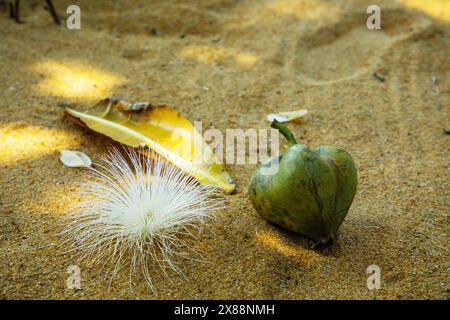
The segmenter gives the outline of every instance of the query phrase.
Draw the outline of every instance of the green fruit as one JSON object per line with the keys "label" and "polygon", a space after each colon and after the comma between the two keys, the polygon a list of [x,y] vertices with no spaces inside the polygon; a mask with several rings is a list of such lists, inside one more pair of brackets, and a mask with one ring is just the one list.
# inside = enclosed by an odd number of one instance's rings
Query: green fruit
{"label": "green fruit", "polygon": [[[271,126],[277,128],[288,139],[290,147],[285,153],[277,157],[269,159],[259,165],[252,177],[249,189],[249,194],[252,204],[259,213],[270,222],[311,239],[317,244],[327,244],[336,239],[338,230],[348,212],[356,192],[357,180],[357,171],[351,155],[344,150],[333,146],[322,146],[312,149],[302,144],[298,144],[290,131],[283,125],[275,120]],[[267,176],[268,169],[274,169],[278,165],[276,172]]]}

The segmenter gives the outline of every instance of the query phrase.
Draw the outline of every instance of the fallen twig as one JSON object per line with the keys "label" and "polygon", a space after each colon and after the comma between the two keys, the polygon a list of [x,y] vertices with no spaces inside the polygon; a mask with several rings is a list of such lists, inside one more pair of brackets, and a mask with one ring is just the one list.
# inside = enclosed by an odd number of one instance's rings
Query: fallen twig
{"label": "fallen twig", "polygon": [[54,21],[57,25],[61,25],[61,23],[58,15],[57,14],[55,9],[51,0],[46,0],[47,5],[50,12],[54,20]]}

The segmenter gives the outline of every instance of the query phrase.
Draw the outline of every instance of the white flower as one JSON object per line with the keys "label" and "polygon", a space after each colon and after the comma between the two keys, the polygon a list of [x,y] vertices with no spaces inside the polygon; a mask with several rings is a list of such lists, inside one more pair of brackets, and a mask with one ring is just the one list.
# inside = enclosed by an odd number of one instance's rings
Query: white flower
{"label": "white flower", "polygon": [[157,155],[148,153],[148,151],[126,148],[124,157],[119,150],[114,149],[102,159],[104,164],[96,166],[100,169],[91,168],[92,179],[80,186],[81,203],[70,210],[65,220],[66,228],[61,234],[67,237],[65,244],[69,246],[69,251],[75,251],[80,258],[102,263],[103,267],[108,265],[112,274],[111,279],[125,265],[130,265],[131,272],[140,267],[152,291],[154,289],[149,270],[150,266],[161,265],[163,272],[166,265],[179,272],[173,261],[174,256],[187,256],[181,249],[187,247],[186,236],[195,237],[194,231],[200,231],[205,219],[212,216],[222,205],[222,199],[216,196],[216,190],[212,187],[200,185],[195,179],[173,166]]}

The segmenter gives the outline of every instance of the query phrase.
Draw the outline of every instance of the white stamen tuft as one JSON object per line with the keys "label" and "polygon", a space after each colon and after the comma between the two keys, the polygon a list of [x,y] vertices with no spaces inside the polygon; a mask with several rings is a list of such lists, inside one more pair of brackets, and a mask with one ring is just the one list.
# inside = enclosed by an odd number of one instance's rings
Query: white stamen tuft
{"label": "white stamen tuft", "polygon": [[222,199],[216,196],[216,188],[200,185],[194,178],[168,163],[157,155],[142,155],[143,149],[138,151],[128,147],[125,152],[131,162],[131,166],[119,150],[114,149],[102,159],[104,163],[96,166],[100,169],[91,168],[92,179],[80,186],[80,195],[83,201],[68,213],[65,220],[65,230],[60,234],[67,238],[64,244],[80,258],[102,263],[102,267],[109,265],[112,277],[126,265],[130,265],[130,271],[134,273],[137,268],[141,269],[151,289],[154,289],[149,270],[150,266],[159,265],[163,270],[167,266],[179,272],[173,260],[175,256],[187,256],[181,249],[187,249],[186,236],[195,237],[194,231],[200,231],[205,219],[211,217],[222,206]]}

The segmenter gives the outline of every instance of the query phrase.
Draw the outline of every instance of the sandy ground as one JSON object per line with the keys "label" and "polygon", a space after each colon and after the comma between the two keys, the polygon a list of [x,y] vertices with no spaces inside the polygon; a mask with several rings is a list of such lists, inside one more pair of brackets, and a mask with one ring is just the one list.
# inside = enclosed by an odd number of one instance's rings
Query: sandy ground
{"label": "sandy ground", "polygon": [[[0,15],[0,298],[90,299],[245,298],[283,299],[328,298],[387,299],[448,298],[449,137],[442,129],[449,126],[450,60],[450,9],[447,0],[376,1],[382,7],[382,30],[372,32],[365,27],[366,7],[374,1],[277,0],[267,1],[96,1],[78,0],[82,13],[82,29],[78,32],[55,26],[48,13],[39,6],[32,11],[23,6],[23,24],[14,24],[3,11]],[[174,106],[191,120],[202,120],[205,128],[266,128],[265,115],[270,112],[307,108],[310,112],[300,125],[290,124],[298,139],[311,145],[330,144],[350,150],[359,168],[359,184],[356,197],[335,245],[326,250],[311,251],[303,239],[275,228],[262,219],[251,206],[246,191],[254,165],[229,165],[225,168],[237,183],[237,193],[228,197],[229,205],[202,237],[200,247],[208,262],[186,261],[179,264],[186,276],[171,273],[171,282],[159,271],[152,271],[158,295],[151,293],[141,277],[134,277],[130,285],[127,271],[120,273],[110,287],[94,267],[82,262],[82,290],[66,289],[67,266],[77,263],[70,256],[61,254],[57,248],[60,215],[79,201],[74,184],[87,178],[84,171],[64,167],[59,161],[59,149],[67,148],[85,151],[95,162],[111,141],[75,126],[63,116],[64,106],[86,107],[110,93],[132,101],[164,102]],[[381,268],[381,290],[368,290],[366,268],[373,263]],[[55,1],[61,14],[72,1]],[[373,71],[385,75],[384,83],[372,77]]]}

